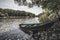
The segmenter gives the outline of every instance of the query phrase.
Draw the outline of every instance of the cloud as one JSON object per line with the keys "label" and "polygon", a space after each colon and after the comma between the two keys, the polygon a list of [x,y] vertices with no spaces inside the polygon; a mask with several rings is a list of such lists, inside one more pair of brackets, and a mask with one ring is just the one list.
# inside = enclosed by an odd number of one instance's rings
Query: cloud
{"label": "cloud", "polygon": [[0,0],[0,8],[5,8],[17,10],[21,10],[22,12],[22,10],[33,13],[37,15],[43,11],[42,8],[35,6],[32,8],[30,8],[26,6],[19,6],[13,2],[15,1],[13,0]]}

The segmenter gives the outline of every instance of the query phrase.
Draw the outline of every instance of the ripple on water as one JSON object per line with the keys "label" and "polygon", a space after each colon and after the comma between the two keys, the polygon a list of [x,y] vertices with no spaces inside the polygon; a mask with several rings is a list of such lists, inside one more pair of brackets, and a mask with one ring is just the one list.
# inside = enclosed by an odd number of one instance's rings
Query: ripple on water
{"label": "ripple on water", "polygon": [[37,23],[39,22],[35,19],[37,18],[32,18],[34,19],[4,19],[1,21],[0,22],[0,40],[21,40],[25,39],[23,40],[28,39],[29,35],[27,35],[19,29],[19,24],[24,23]]}

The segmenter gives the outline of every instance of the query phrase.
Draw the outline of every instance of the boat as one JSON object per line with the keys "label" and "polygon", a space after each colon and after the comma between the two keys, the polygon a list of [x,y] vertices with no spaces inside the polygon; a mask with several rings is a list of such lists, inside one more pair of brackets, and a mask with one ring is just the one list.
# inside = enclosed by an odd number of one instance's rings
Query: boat
{"label": "boat", "polygon": [[43,23],[39,23],[27,24],[19,24],[21,30],[25,32],[25,33],[29,33],[27,32],[31,31],[35,33],[39,31],[46,31],[50,28],[52,27],[55,22],[54,21],[50,21],[50,22]]}

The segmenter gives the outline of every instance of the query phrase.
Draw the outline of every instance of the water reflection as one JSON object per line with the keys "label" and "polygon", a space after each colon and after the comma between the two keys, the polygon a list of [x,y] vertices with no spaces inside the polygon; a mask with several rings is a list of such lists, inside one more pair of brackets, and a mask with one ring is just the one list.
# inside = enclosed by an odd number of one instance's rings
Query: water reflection
{"label": "water reflection", "polygon": [[[30,36],[26,34],[19,29],[19,24],[24,23],[28,23],[26,24],[31,23],[39,23],[38,18],[31,18],[29,19],[1,19],[0,22],[0,40],[23,40],[30,39],[29,37]],[[31,38],[31,40],[33,40],[33,38]]]}

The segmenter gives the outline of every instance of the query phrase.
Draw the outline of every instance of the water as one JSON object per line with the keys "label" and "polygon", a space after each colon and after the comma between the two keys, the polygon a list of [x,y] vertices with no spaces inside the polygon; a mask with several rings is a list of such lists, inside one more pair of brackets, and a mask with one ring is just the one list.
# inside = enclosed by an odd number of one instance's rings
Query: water
{"label": "water", "polygon": [[[29,35],[24,33],[23,31],[19,29],[19,24],[23,23],[23,24],[27,23],[25,24],[32,23],[39,23],[38,18],[32,18],[26,19],[28,18],[24,19],[0,19],[0,40],[24,40],[29,39]],[[31,40],[33,40],[32,38]]]}

